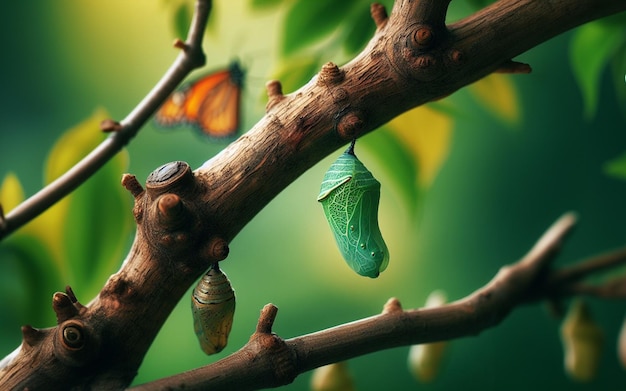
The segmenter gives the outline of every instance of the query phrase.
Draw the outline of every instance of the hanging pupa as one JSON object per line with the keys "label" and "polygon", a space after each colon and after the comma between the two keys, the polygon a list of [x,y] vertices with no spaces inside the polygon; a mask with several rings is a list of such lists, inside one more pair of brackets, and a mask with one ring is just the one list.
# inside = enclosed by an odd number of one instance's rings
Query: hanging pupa
{"label": "hanging pupa", "polygon": [[375,278],[387,267],[389,259],[389,253],[379,228],[378,219],[378,210],[381,185],[358,159],[354,153],[354,140],[348,149],[333,163],[324,176],[317,200],[322,204],[324,212],[341,254],[349,266],[360,275]]}
{"label": "hanging pupa", "polygon": [[564,362],[565,370],[573,379],[583,382],[591,381],[595,376],[598,370],[604,337],[601,329],[592,318],[590,311],[586,303],[582,299],[578,299],[573,302],[569,311],[561,326],[561,335],[565,353]]}
{"label": "hanging pupa", "polygon": [[208,355],[214,354],[222,351],[227,344],[228,337],[232,327],[233,319],[235,308],[235,294],[227,277],[221,270],[216,262],[200,280],[194,290],[192,296],[192,311],[194,322],[194,330],[203,351]]}
{"label": "hanging pupa", "polygon": [[346,362],[342,361],[343,362],[334,363],[316,368],[313,372],[311,379],[311,391],[355,391],[354,383]]}

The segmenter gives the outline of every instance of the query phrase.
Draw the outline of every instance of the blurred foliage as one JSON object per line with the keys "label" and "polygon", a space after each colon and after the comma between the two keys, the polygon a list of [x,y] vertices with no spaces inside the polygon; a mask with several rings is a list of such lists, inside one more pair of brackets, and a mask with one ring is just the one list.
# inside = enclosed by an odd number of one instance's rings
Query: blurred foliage
{"label": "blurred foliage", "polygon": [[[623,95],[625,89],[626,61],[626,13],[622,13],[607,18],[585,24],[578,29],[573,37],[570,52],[572,67],[582,92],[585,104],[585,115],[589,118],[596,114],[597,109],[600,84],[600,78],[607,67],[611,65],[614,70],[612,74],[613,83],[617,91],[621,90]],[[626,115],[626,96],[621,96]]]}
{"label": "blurred foliage", "polygon": [[[418,381],[425,383],[432,383],[440,374],[446,348],[450,342],[448,341],[440,341],[438,342],[426,343],[411,346],[409,350],[408,359],[409,370]],[[440,290],[434,290],[427,298],[424,308],[433,308],[445,305],[447,301],[446,293]]]}
{"label": "blurred foliage", "polygon": [[[223,264],[238,294],[237,313],[227,348],[208,359],[197,345],[187,296],[174,310],[144,360],[136,382],[143,382],[211,363],[239,349],[253,333],[260,307],[271,301],[281,308],[273,329],[287,339],[377,313],[390,296],[398,297],[406,308],[417,307],[432,290],[445,289],[452,301],[483,285],[503,264],[522,255],[547,225],[568,208],[580,212],[583,222],[562,253],[562,264],[622,244],[626,238],[624,198],[626,170],[624,122],[624,45],[611,35],[593,52],[590,47],[603,34],[623,35],[623,24],[606,20],[594,27],[584,26],[533,49],[519,59],[534,66],[532,75],[492,75],[442,100],[405,113],[359,141],[359,157],[382,183],[379,223],[393,258],[387,271],[375,281],[357,276],[344,266],[315,198],[324,172],[336,156],[329,156],[288,187],[233,239],[230,256]],[[0,200],[6,212],[38,189],[43,165],[47,182],[64,171],[103,138],[96,125],[105,115],[102,111],[69,132],[64,129],[95,107],[106,105],[114,119],[124,116],[147,93],[179,52],[171,48],[171,39],[185,37],[192,1],[114,0],[97,5],[73,0],[66,4],[44,3],[34,8],[27,3],[7,2],[0,6],[3,59],[0,74],[1,125],[0,140]],[[49,298],[69,283],[82,302],[88,301],[119,266],[132,238],[132,198],[118,185],[121,172],[127,168],[140,179],[167,161],[185,160],[195,167],[215,155],[224,145],[201,142],[193,132],[159,131],[149,123],[129,145],[130,161],[123,152],[72,195],[0,243],[1,353],[11,352],[20,342],[19,325],[44,327],[55,324]],[[369,16],[369,1],[336,2],[328,12],[330,1],[276,0],[215,1],[205,45],[208,70],[224,65],[234,56],[251,56],[244,121],[248,127],[264,114],[264,102],[257,102],[265,78],[279,78],[286,93],[294,91],[312,78],[325,62],[345,63],[367,44],[376,27]],[[446,371],[424,389],[567,389],[573,384],[564,374],[556,323],[538,305],[516,310],[501,325],[480,335],[455,341],[446,352]],[[349,363],[356,390],[411,389],[416,385],[405,365],[408,346],[356,358]],[[596,379],[577,390],[621,389],[625,377],[612,349],[604,350]],[[617,336],[626,309],[623,302],[589,302],[608,339]],[[458,19],[492,1],[451,2],[448,19]],[[587,51],[587,73],[579,76],[572,61],[575,49]],[[283,389],[309,390],[311,374],[305,374]],[[14,35],[28,25],[28,34]],[[308,13],[291,17],[298,8]],[[58,139],[47,161],[43,158]],[[392,0],[382,2],[390,11]]]}
{"label": "blurred foliage", "polygon": [[176,36],[183,40],[186,37],[191,23],[191,19],[193,14],[193,8],[191,2],[181,2],[175,6],[175,10],[173,14],[173,30]]}
{"label": "blurred foliage", "polygon": [[609,161],[605,166],[605,170],[608,174],[618,178],[625,179],[626,181],[626,153],[623,153],[622,155],[614,159]]}
{"label": "blurred foliage", "polygon": [[[128,164],[127,152],[121,152],[94,175],[81,187],[46,211],[23,228],[0,243],[0,258],[6,258],[20,270],[20,280],[25,286],[21,289],[14,290],[15,283],[1,284],[27,297],[26,302],[36,305],[33,312],[38,315],[32,322],[52,325],[54,313],[49,310],[51,292],[62,291],[66,280],[75,281],[72,285],[74,291],[85,301],[95,296],[108,276],[116,271],[129,241],[132,219],[127,212],[132,206],[127,194],[119,184],[120,177]],[[98,126],[102,120],[110,117],[102,110],[98,110],[93,116],[63,134],[51,150],[45,170],[45,184],[50,183],[68,170],[83,157],[93,150],[104,138]],[[0,204],[9,211],[25,198],[18,177],[9,173],[5,178],[0,189]],[[8,304],[22,309],[30,307],[20,300],[16,302],[3,300],[0,305]],[[0,273],[5,279],[14,280],[15,276],[8,273]],[[23,313],[18,316],[23,320],[31,315]]]}
{"label": "blurred foliage", "polygon": [[496,117],[504,121],[510,125],[514,125],[518,123],[520,119],[520,108],[515,87],[509,75],[497,74],[491,74],[468,87],[469,92],[472,93],[477,101]]}

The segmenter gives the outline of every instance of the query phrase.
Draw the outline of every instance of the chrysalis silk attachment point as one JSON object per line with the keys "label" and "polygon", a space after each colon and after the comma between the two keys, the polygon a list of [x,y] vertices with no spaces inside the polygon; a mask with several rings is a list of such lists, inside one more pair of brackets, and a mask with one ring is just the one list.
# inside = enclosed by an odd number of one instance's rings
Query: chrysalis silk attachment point
{"label": "chrysalis silk attachment point", "polygon": [[351,268],[360,275],[375,278],[387,267],[389,259],[389,253],[380,231],[378,223],[378,209],[381,185],[358,159],[355,155],[353,142],[351,146],[330,166],[323,179],[317,200],[322,204],[325,215],[336,240],[339,249],[343,257]]}
{"label": "chrysalis silk attachment point", "polygon": [[209,270],[199,281],[193,292],[192,299],[192,311],[194,323],[194,330],[203,351],[208,355],[214,354],[222,351],[227,344],[228,337],[232,327],[233,319],[235,308],[235,294],[227,277],[220,269],[216,263]]}

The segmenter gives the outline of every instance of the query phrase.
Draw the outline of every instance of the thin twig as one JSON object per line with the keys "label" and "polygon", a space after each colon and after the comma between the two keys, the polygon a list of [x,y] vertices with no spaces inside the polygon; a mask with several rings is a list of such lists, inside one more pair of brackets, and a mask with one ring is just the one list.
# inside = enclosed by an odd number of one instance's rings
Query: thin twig
{"label": "thin twig", "polygon": [[606,298],[624,298],[626,294],[626,288],[620,280],[609,281],[599,285],[593,285],[580,283],[581,280],[597,273],[608,270],[614,270],[622,265],[626,264],[626,247],[595,256],[579,262],[575,265],[563,267],[557,270],[545,269],[545,279],[537,280],[537,286],[533,289],[533,294],[526,297],[527,303],[550,298],[552,309],[557,316],[562,315],[562,308],[559,301],[560,298],[581,294]]}
{"label": "thin twig", "polygon": [[572,266],[566,267],[554,272],[551,276],[549,281],[549,285],[556,285],[556,286],[568,284],[578,281],[583,278],[587,277],[591,274],[611,269],[623,264],[626,264],[626,247],[624,247],[619,249],[584,260]]}
{"label": "thin twig", "polygon": [[161,79],[136,107],[121,121],[118,128],[92,151],[68,171],[17,206],[7,214],[0,225],[0,240],[7,236],[39,215],[71,192],[88,179],[120,151],[137,133],[159,107],[191,71],[205,64],[205,57],[202,51],[202,40],[209,14],[212,7],[212,0],[199,0],[196,5],[196,11],[193,18],[188,35],[188,39],[179,55]]}
{"label": "thin twig", "polygon": [[615,299],[622,300],[626,298],[626,277],[619,277],[598,285],[582,284],[577,284],[566,287],[563,291],[563,294],[574,295],[582,295],[593,296],[604,299]]}

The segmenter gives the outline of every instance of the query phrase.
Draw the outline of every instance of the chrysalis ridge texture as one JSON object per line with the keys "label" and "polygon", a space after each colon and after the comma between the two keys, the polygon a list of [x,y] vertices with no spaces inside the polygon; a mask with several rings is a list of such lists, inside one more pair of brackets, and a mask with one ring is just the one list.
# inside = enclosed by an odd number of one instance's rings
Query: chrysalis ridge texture
{"label": "chrysalis ridge texture", "polygon": [[208,355],[214,354],[222,351],[227,344],[228,337],[232,327],[233,319],[235,308],[235,294],[227,277],[215,263],[201,279],[198,283],[193,292],[192,299],[192,311],[194,323],[194,330],[203,351]]}
{"label": "chrysalis ridge texture", "polygon": [[336,240],[339,250],[350,267],[360,275],[375,278],[387,267],[389,259],[389,253],[380,231],[378,223],[378,209],[381,185],[357,158],[354,153],[354,140],[350,147],[330,166],[323,179],[317,200],[322,204],[324,212]]}

